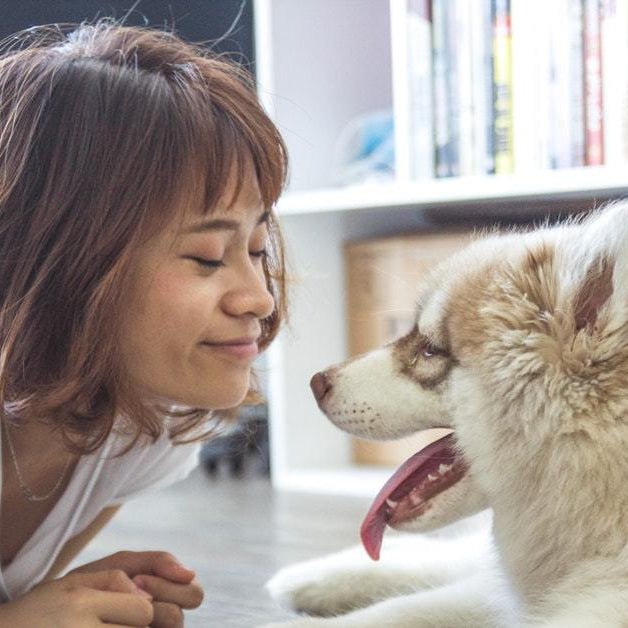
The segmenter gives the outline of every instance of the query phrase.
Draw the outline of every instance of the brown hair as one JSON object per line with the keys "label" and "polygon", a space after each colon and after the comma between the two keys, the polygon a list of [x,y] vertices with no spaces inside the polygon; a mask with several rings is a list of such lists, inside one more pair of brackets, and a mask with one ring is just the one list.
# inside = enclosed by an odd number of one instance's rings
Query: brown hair
{"label": "brown hair", "polygon": [[[206,408],[176,412],[147,406],[129,386],[117,348],[118,314],[124,306],[124,281],[139,245],[174,217],[182,199],[201,196],[202,207],[209,212],[227,191],[228,181],[241,181],[252,163],[265,207],[271,211],[285,184],[287,161],[284,142],[257,100],[252,79],[244,69],[205,50],[197,49],[167,32],[122,26],[106,20],[65,33],[60,27],[43,27],[17,35],[0,58],[0,407],[10,419],[40,418],[58,427],[73,450],[85,454],[98,448],[109,434],[118,415],[127,417],[135,440],[145,433],[156,439],[164,430],[164,413],[179,417],[170,437],[197,437],[198,427],[210,418]],[[263,322],[262,349],[270,343],[286,313],[283,246],[272,210],[269,221],[269,254],[264,263],[268,287],[275,299],[275,312]]]}

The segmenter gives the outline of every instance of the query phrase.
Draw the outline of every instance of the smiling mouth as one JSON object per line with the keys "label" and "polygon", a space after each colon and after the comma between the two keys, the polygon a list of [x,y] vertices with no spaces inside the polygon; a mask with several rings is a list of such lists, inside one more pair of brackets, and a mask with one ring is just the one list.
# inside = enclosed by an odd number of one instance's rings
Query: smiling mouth
{"label": "smiling mouth", "polygon": [[239,359],[246,360],[254,359],[259,353],[259,347],[256,339],[247,340],[226,342],[202,342],[201,345],[209,348],[215,351],[220,352]]}

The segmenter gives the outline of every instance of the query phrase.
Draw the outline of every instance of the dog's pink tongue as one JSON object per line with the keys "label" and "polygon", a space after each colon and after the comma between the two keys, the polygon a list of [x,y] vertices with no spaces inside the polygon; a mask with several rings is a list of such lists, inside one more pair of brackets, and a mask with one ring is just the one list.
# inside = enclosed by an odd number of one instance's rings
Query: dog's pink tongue
{"label": "dog's pink tongue", "polygon": [[391,517],[391,509],[387,503],[387,499],[397,500],[410,491],[422,477],[426,476],[434,467],[434,460],[453,460],[456,456],[453,446],[455,440],[453,434],[449,434],[433,442],[423,449],[406,460],[380,490],[362,524],[360,534],[364,548],[373,560],[378,560],[385,529]]}

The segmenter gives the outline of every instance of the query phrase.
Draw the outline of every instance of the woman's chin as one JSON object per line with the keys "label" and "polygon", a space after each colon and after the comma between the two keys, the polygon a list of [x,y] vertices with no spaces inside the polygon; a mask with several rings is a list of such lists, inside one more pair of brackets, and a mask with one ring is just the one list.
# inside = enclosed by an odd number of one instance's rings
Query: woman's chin
{"label": "woman's chin", "polygon": [[223,388],[219,390],[183,391],[176,393],[174,391],[164,394],[151,394],[150,397],[158,403],[168,406],[175,406],[181,409],[186,408],[192,409],[197,408],[219,411],[232,409],[240,406],[245,399],[249,390],[248,381],[245,386],[231,387],[227,389]]}
{"label": "woman's chin", "polygon": [[249,389],[249,382],[247,377],[246,385],[221,388],[222,389],[200,392],[195,398],[196,403],[189,403],[195,407],[204,408],[218,411],[231,409],[237,407],[242,404],[246,397]]}

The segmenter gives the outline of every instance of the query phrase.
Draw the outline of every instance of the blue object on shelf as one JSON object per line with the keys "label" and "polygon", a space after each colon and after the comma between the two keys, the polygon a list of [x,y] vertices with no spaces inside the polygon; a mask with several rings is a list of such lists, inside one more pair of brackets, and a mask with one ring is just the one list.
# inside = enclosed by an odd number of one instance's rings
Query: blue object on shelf
{"label": "blue object on shelf", "polygon": [[339,137],[335,147],[334,170],[333,177],[336,182],[342,184],[351,184],[360,183],[374,179],[390,178],[394,177],[395,148],[394,143],[394,120],[392,111],[386,110],[362,115],[350,121],[343,130]]}

